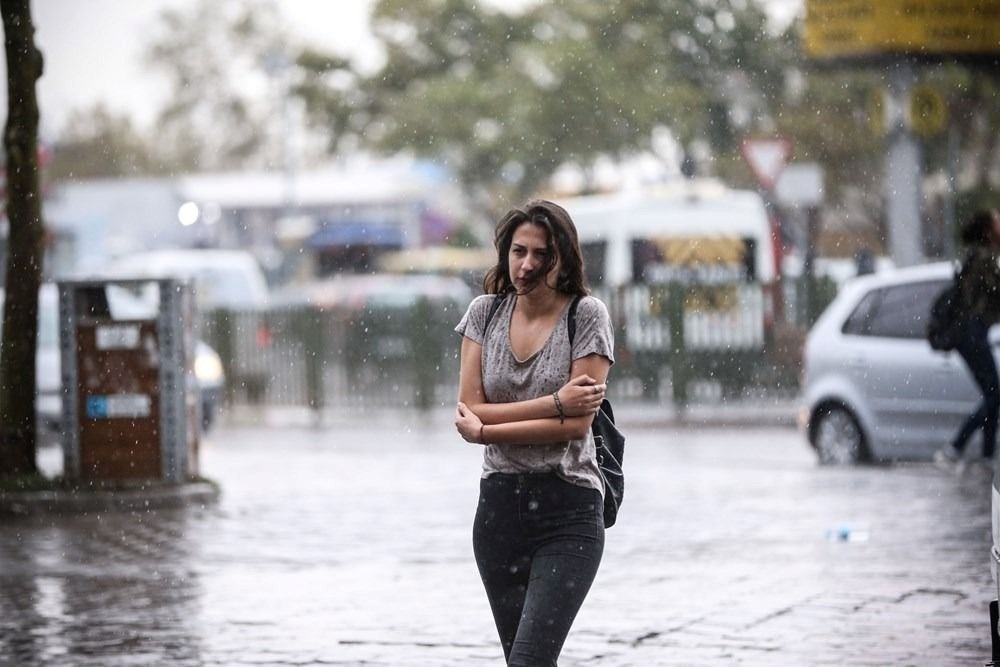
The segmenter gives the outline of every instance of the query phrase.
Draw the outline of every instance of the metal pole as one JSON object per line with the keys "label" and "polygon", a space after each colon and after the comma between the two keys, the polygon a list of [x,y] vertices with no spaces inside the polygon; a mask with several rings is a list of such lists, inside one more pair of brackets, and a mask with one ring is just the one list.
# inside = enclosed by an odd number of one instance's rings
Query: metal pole
{"label": "metal pole", "polygon": [[888,118],[888,149],[886,157],[886,193],[890,255],[897,266],[907,266],[922,263],[925,259],[923,249],[921,203],[921,167],[920,144],[906,126],[906,111],[910,94],[916,79],[916,71],[909,59],[900,59],[889,73]]}
{"label": "metal pole", "polygon": [[945,257],[949,259],[955,257],[956,251],[955,243],[956,229],[956,186],[959,139],[957,126],[949,123],[947,142],[947,176],[948,186],[944,204],[944,219],[943,242],[942,246]]}
{"label": "metal pole", "polygon": [[686,351],[684,324],[684,303],[689,284],[678,281],[673,281],[667,285],[667,312],[670,329],[670,355],[671,375],[673,394],[673,402],[678,415],[683,415],[686,410],[688,399],[687,385],[690,373],[689,368],[691,361]]}
{"label": "metal pole", "polygon": [[815,272],[815,262],[819,220],[819,208],[810,206],[806,211],[806,250],[803,271],[803,276],[805,281],[806,305],[805,311],[807,323],[811,326],[819,318],[819,301],[817,293],[817,284]]}

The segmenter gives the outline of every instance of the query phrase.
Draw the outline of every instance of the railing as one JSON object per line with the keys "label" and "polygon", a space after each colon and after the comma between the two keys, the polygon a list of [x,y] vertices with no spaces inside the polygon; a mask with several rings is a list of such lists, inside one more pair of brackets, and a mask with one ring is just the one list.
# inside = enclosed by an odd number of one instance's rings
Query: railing
{"label": "railing", "polygon": [[[325,310],[303,306],[259,312],[216,311],[205,319],[201,336],[220,353],[226,371],[228,404],[308,407],[318,411],[328,408],[415,407],[423,409],[452,403],[457,396],[460,338],[452,329],[464,313],[465,304],[423,301],[410,307]],[[616,329],[616,363],[612,387],[617,398],[641,397],[686,405],[692,388],[711,384],[724,399],[752,388],[765,392],[794,392],[798,376],[798,354],[805,328],[773,322],[772,294],[757,284],[703,287],[674,284],[657,286],[633,285],[614,291],[595,291],[608,307]]]}
{"label": "railing", "polygon": [[216,311],[207,317],[202,335],[220,354],[226,371],[228,404],[303,406],[319,410],[328,407],[373,407],[412,406],[424,408],[454,400],[457,390],[459,336],[451,330],[463,312],[457,304],[434,304],[425,301],[407,309],[371,309],[344,311],[328,311],[304,306],[260,312]]}

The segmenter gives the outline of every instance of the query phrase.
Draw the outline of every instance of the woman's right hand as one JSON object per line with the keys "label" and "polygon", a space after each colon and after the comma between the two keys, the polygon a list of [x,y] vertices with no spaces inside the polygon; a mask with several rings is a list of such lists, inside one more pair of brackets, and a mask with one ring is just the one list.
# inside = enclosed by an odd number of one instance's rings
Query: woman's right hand
{"label": "woman's right hand", "polygon": [[483,432],[483,423],[475,413],[464,403],[460,401],[457,404],[454,423],[462,438],[468,442],[474,444],[484,444],[481,439]]}
{"label": "woman's right hand", "polygon": [[607,384],[597,384],[595,379],[588,375],[580,375],[572,379],[557,392],[566,417],[576,417],[595,414],[598,410],[605,397]]}

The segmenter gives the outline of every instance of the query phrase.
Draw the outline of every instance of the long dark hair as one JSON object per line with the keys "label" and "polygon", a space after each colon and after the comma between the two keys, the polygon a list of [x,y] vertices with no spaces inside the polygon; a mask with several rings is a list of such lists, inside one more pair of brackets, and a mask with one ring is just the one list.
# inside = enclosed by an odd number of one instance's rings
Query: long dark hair
{"label": "long dark hair", "polygon": [[989,245],[994,216],[997,212],[992,209],[982,209],[975,212],[961,228],[960,237],[963,244],[967,246],[980,245]]}
{"label": "long dark hair", "polygon": [[523,224],[533,224],[545,230],[549,260],[545,266],[539,267],[537,275],[544,279],[558,260],[561,264],[554,289],[563,293],[582,296],[589,294],[583,269],[583,259],[575,226],[567,211],[551,201],[538,199],[529,201],[520,207],[511,209],[497,224],[494,240],[498,255],[497,263],[485,276],[483,286],[485,292],[491,294],[502,294],[513,290],[514,286],[509,273],[509,255],[515,231]]}

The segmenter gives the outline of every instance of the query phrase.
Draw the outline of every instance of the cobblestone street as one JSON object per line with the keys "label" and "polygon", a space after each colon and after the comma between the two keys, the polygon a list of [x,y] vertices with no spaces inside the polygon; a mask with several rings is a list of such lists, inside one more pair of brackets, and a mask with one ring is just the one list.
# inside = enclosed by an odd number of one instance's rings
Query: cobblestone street
{"label": "cobblestone street", "polygon": [[[347,421],[319,430],[282,425],[219,428],[203,446],[202,470],[222,485],[222,501],[214,507],[129,514],[0,518],[0,664],[21,667],[152,665],[367,665],[436,667],[502,664],[502,655],[472,556],[471,537],[481,451],[454,435],[447,412],[408,428],[400,426],[410,413],[385,413],[365,422]],[[725,428],[629,427],[625,411],[627,492],[618,525],[609,530],[602,569],[564,649],[561,665],[977,665],[989,660],[989,479],[946,475],[927,464],[845,469],[818,467],[797,431],[782,427]]]}

